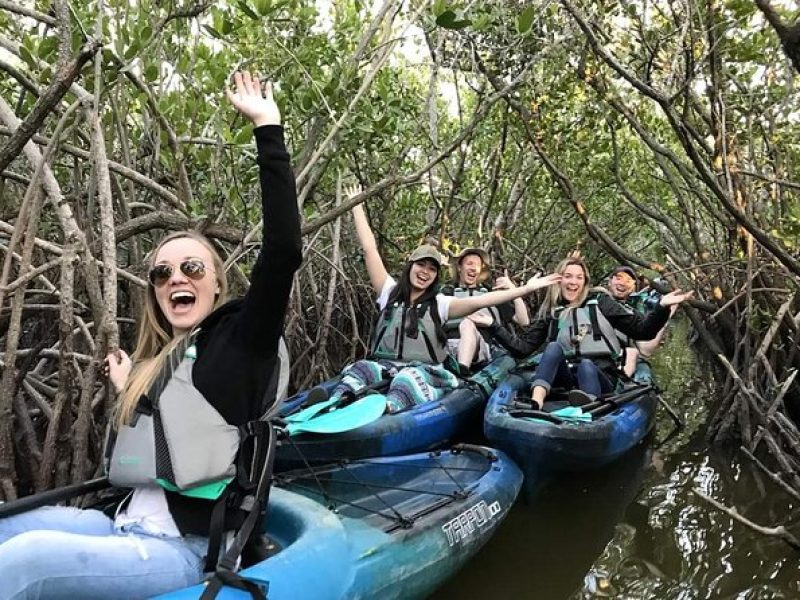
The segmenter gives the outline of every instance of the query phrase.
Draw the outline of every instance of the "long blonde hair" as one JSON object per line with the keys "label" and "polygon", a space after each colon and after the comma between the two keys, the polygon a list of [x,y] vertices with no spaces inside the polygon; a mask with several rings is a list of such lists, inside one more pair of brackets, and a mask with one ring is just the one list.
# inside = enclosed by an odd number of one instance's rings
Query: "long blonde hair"
{"label": "long blonde hair", "polygon": [[[569,266],[577,265],[580,266],[584,274],[585,280],[584,286],[575,302],[571,303],[570,307],[579,307],[585,302],[589,294],[591,286],[591,280],[589,272],[585,262],[581,257],[569,257],[562,260],[556,267],[555,272],[563,275]],[[550,317],[554,309],[561,306],[561,285],[553,285],[548,288],[543,302],[539,309],[539,318],[545,318]]]}
{"label": "long blonde hair", "polygon": [[[129,422],[140,397],[147,392],[158,374],[167,356],[182,339],[183,335],[174,336],[170,324],[159,307],[153,286],[148,284],[144,305],[139,321],[136,347],[132,355],[133,368],[120,395],[119,403],[115,421],[118,427]],[[178,231],[165,236],[152,252],[148,261],[148,270],[153,267],[160,250],[165,244],[176,239],[189,238],[203,245],[210,253],[213,263],[213,269],[219,289],[212,308],[214,310],[223,304],[227,298],[228,285],[223,261],[209,239],[195,231]]]}

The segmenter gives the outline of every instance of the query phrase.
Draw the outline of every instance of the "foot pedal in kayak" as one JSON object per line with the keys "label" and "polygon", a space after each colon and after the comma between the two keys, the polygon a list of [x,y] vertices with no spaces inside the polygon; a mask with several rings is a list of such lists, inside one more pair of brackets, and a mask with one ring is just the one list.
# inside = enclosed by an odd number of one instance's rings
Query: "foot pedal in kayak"
{"label": "foot pedal in kayak", "polygon": [[570,406],[584,406],[593,402],[597,399],[595,396],[587,393],[582,390],[578,389],[569,390],[568,399]]}

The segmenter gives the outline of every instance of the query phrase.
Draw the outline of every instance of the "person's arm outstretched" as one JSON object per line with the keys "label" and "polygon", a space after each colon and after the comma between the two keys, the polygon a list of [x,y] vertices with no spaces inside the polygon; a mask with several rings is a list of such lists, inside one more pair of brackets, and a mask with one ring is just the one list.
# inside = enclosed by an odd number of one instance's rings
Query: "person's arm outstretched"
{"label": "person's arm outstretched", "polygon": [[482,295],[459,298],[453,298],[449,304],[448,318],[456,318],[465,316],[477,310],[511,301],[529,294],[538,289],[559,283],[563,275],[558,274],[551,274],[543,277],[532,277],[525,285],[510,289],[493,291]]}
{"label": "person's arm outstretched", "polygon": [[[362,204],[357,204],[352,210],[357,236],[363,252],[368,273],[372,287],[376,294],[380,294],[389,275],[379,254],[376,241]],[[349,186],[345,191],[345,195],[350,198],[361,192],[360,188],[356,186]]]}

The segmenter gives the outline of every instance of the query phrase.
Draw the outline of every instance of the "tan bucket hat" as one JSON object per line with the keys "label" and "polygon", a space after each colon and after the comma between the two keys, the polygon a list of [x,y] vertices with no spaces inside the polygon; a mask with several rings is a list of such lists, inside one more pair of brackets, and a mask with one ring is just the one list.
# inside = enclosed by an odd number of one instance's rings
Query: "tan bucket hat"
{"label": "tan bucket hat", "polygon": [[479,256],[482,261],[482,270],[478,277],[478,282],[481,283],[485,282],[489,278],[490,272],[490,259],[488,253],[483,249],[475,247],[469,247],[464,249],[458,254],[452,257],[450,261],[450,268],[452,277],[455,282],[458,282],[459,277],[458,272],[458,267],[463,259],[470,254]]}

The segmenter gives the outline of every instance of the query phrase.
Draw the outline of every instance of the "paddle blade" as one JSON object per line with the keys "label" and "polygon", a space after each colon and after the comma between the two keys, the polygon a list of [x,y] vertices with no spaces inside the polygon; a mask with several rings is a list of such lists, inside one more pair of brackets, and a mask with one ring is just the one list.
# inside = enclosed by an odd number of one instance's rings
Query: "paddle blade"
{"label": "paddle blade", "polygon": [[552,412],[552,414],[569,421],[575,421],[588,422],[592,420],[592,415],[588,413],[584,413],[580,407],[576,406],[568,406]]}
{"label": "paddle blade", "polygon": [[285,417],[285,421],[292,423],[301,423],[313,418],[322,411],[340,401],[340,398],[334,398],[311,405],[304,409]]}
{"label": "paddle blade", "polygon": [[365,397],[349,405],[315,417],[303,422],[292,422],[287,426],[287,430],[290,435],[306,432],[311,433],[339,433],[356,429],[376,420],[382,416],[386,408],[386,396],[379,394],[374,394]]}

